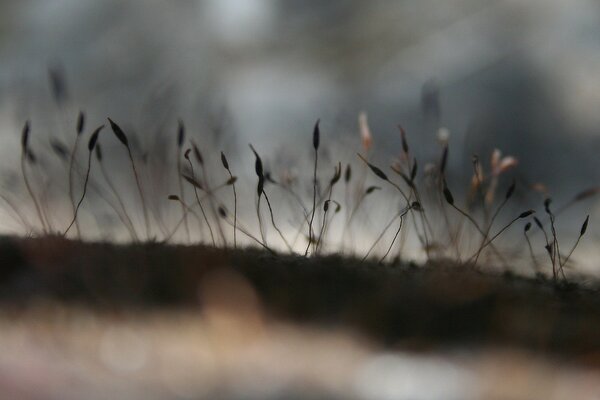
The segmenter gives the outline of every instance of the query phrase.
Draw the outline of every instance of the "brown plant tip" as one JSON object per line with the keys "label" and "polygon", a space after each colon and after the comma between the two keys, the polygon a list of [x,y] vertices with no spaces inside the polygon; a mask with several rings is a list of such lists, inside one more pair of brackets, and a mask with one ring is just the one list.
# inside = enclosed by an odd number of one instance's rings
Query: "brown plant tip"
{"label": "brown plant tip", "polygon": [[179,149],[183,146],[185,139],[185,129],[183,121],[180,119],[181,120],[178,120],[177,140],[177,145]]}
{"label": "brown plant tip", "polygon": [[402,145],[402,148],[405,154],[408,154],[409,152],[409,147],[406,139],[406,135],[404,130],[402,126],[398,125],[398,128],[400,132]]}
{"label": "brown plant tip", "polygon": [[179,196],[172,194],[173,195],[169,195],[168,198],[169,200],[178,201],[180,200]]}
{"label": "brown plant tip", "polygon": [[129,147],[128,139],[123,131],[111,118],[107,118],[111,126],[111,128],[114,134],[117,138],[124,146]]}
{"label": "brown plant tip", "polygon": [[585,220],[581,228],[580,232],[580,236],[582,236],[586,233],[589,221],[589,215],[588,215]]}
{"label": "brown plant tip", "polygon": [[25,150],[28,148],[29,137],[30,133],[30,122],[26,121],[24,125],[22,130],[21,139],[22,149]]}
{"label": "brown plant tip", "polygon": [[85,123],[85,113],[84,115],[83,111],[79,111],[76,124],[76,132],[78,136],[82,134],[84,129]]}
{"label": "brown plant tip", "polygon": [[230,177],[227,181],[226,184],[227,185],[232,185],[237,181],[237,177],[235,176]]}
{"label": "brown plant tip", "polygon": [[221,150],[221,161],[223,165],[226,170],[229,170],[229,164],[227,159],[224,153]]}
{"label": "brown plant tip", "polygon": [[91,136],[89,141],[88,144],[88,149],[91,153],[94,149],[94,148],[96,145],[99,135],[99,134],[104,127],[104,125],[102,125],[97,128],[96,129]]}
{"label": "brown plant tip", "polygon": [[518,217],[520,219],[526,218],[536,212],[534,211],[536,210],[528,210],[526,211],[521,213]]}
{"label": "brown plant tip", "polygon": [[600,192],[600,187],[592,187],[581,192],[576,195],[573,200],[576,201],[580,201],[592,196]]}
{"label": "brown plant tip", "polygon": [[313,146],[315,150],[318,150],[320,142],[320,131],[319,127],[320,119],[316,121],[313,132]]}
{"label": "brown plant tip", "polygon": [[514,193],[516,186],[516,182],[513,180],[512,184],[509,187],[506,193],[505,198],[507,200],[511,198]]}

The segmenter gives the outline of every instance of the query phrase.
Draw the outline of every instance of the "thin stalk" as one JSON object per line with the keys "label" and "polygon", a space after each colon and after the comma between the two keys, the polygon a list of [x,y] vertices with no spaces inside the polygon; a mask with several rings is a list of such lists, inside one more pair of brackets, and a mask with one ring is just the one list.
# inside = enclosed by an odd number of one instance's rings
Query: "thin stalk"
{"label": "thin stalk", "polygon": [[48,234],[46,224],[43,217],[40,206],[32,188],[26,171],[26,150],[23,150],[21,158],[21,168],[24,181],[27,190],[34,204],[37,215],[42,225],[43,233]]}
{"label": "thin stalk", "polygon": [[134,175],[137,187],[141,200],[143,214],[145,226],[146,234],[146,238],[149,239],[151,235],[150,225],[149,221],[148,210],[146,204],[145,198],[134,160],[131,150],[129,145],[126,145],[127,150],[130,161]]}
{"label": "thin stalk", "polygon": [[310,247],[314,240],[312,227],[316,210],[317,183],[317,178],[318,156],[318,150],[316,147],[315,150],[314,171],[313,178],[313,204],[310,221],[309,222],[309,239],[308,244],[305,251],[304,256],[307,256]]}
{"label": "thin stalk", "polygon": [[74,225],[77,219],[79,209],[85,197],[87,191],[87,187],[89,179],[91,167],[92,153],[90,150],[88,157],[88,161],[87,168],[82,195],[77,204],[72,221],[66,229],[63,234],[63,236],[66,236],[71,227]]}

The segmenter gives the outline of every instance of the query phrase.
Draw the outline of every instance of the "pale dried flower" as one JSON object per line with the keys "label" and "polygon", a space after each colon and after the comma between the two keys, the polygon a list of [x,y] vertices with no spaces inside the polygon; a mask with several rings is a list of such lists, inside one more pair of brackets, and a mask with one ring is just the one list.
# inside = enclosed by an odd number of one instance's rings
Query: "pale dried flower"
{"label": "pale dried flower", "polygon": [[358,120],[361,140],[361,144],[364,150],[367,151],[371,148],[372,144],[372,135],[368,124],[368,120],[366,112],[362,111],[359,113]]}

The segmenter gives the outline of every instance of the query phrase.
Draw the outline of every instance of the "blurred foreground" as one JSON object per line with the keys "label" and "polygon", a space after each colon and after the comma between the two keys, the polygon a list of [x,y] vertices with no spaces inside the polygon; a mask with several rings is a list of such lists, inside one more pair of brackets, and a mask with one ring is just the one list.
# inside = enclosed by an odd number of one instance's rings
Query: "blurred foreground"
{"label": "blurred foreground", "polygon": [[2,238],[0,253],[4,267],[0,280],[0,394],[7,399],[251,399],[542,399],[595,398],[600,392],[600,301],[597,295],[598,282],[584,281],[560,287],[541,278],[537,280],[477,271],[446,261],[420,266],[397,263],[385,266],[337,256],[307,258],[272,254],[257,250],[228,250],[199,246],[174,246],[151,243],[136,245],[89,244],[52,237],[33,239]]}

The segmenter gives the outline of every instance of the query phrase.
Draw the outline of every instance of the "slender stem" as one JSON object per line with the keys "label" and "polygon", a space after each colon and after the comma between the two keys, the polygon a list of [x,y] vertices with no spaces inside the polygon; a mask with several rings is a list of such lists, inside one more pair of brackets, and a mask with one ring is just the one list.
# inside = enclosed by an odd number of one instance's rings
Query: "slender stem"
{"label": "slender stem", "polygon": [[[73,168],[76,156],[76,152],[80,137],[79,133],[76,137],[70,156],[69,163],[68,175],[69,191],[69,195],[71,203],[72,209],[73,214],[75,214],[76,207],[75,203],[75,199],[73,183]],[[80,229],[78,221],[75,221],[77,235],[80,239]]]}
{"label": "slender stem", "polygon": [[[127,212],[123,201],[117,190],[109,176],[103,163],[99,161],[101,172],[110,189],[114,195],[120,207],[121,207],[121,212],[119,212],[114,208],[116,213],[120,218],[125,226],[128,230],[132,238],[136,242],[140,241],[136,231],[133,223]],[[112,203],[108,202],[109,206]],[[121,213],[123,214],[121,217]]]}
{"label": "slender stem", "polygon": [[313,176],[313,204],[311,216],[309,223],[309,240],[305,251],[304,256],[307,256],[310,247],[314,240],[312,227],[316,210],[317,183],[317,177],[318,155],[318,151],[319,150],[315,149],[314,175]]}
{"label": "slender stem", "polygon": [[[179,145],[177,148],[177,157],[176,161],[177,167],[178,182],[179,188],[179,193],[181,200],[185,199],[184,193],[184,189],[182,181],[181,164],[181,148]],[[184,220],[184,225],[186,233],[188,243],[191,241],[190,236],[190,231],[187,216]],[[181,206],[182,214],[185,215],[185,208],[182,202]]]}
{"label": "slender stem", "polygon": [[63,236],[66,236],[68,232],[73,225],[76,221],[77,219],[79,209],[85,197],[87,191],[87,187],[89,179],[91,167],[92,152],[90,150],[88,158],[88,162],[85,180],[84,183],[83,192],[81,197],[76,206],[72,221],[66,229],[63,234]]}
{"label": "slender stem", "polygon": [[403,220],[405,213],[403,213],[400,217],[400,221],[399,226],[396,232],[390,245],[385,253],[381,258],[378,263],[381,264],[388,255],[393,247],[394,244],[402,228],[403,224]]}
{"label": "slender stem", "polygon": [[146,205],[145,198],[142,188],[141,184],[135,164],[133,156],[130,149],[129,145],[126,146],[128,154],[132,167],[136,183],[141,200],[142,208],[144,219],[146,234],[146,238],[149,240],[151,233],[148,214],[148,210]]}
{"label": "slender stem", "polygon": [[21,157],[21,168],[24,181],[27,190],[33,202],[39,219],[42,225],[43,232],[46,234],[47,230],[46,224],[43,217],[40,206],[31,186],[26,172],[26,165],[25,161],[26,155],[24,150]]}
{"label": "slender stem", "polygon": [[290,252],[292,251],[292,248],[281,231],[276,224],[274,218],[273,210],[272,209],[271,204],[267,195],[266,192],[262,192],[266,200],[268,207],[271,219],[272,224],[273,226],[276,230]]}

